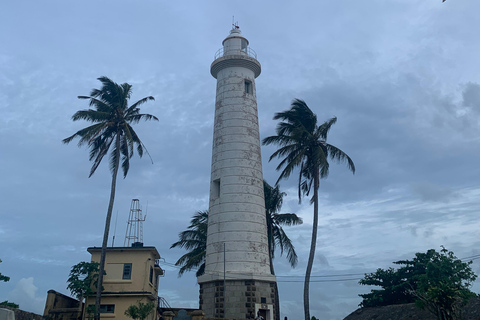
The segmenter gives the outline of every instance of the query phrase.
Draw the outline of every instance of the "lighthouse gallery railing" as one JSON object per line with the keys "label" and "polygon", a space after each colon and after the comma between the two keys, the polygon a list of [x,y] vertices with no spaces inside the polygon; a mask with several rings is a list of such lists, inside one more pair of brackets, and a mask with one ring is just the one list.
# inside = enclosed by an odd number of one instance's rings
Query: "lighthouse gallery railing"
{"label": "lighthouse gallery railing", "polygon": [[255,51],[252,49],[248,47],[247,48],[241,49],[232,49],[225,51],[224,48],[221,48],[216,52],[214,60],[215,58],[215,60],[220,57],[228,55],[246,55],[255,59],[257,59],[257,55]]}

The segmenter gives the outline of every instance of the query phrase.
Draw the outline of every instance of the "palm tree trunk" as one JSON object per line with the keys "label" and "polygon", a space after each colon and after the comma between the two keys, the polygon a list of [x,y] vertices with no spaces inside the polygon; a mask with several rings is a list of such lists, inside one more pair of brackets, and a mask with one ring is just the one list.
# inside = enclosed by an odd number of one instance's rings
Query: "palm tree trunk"
{"label": "palm tree trunk", "polygon": [[318,221],[318,200],[319,178],[319,168],[317,167],[314,171],[314,195],[313,193],[314,211],[312,233],[311,246],[307,266],[305,278],[304,289],[304,308],[305,320],[311,320],[310,316],[309,307],[309,287],[311,272],[313,264],[316,246],[317,235]]}
{"label": "palm tree trunk", "polygon": [[112,178],[111,191],[109,203],[105,225],[104,235],[102,245],[100,261],[99,270],[95,303],[95,313],[94,320],[100,320],[100,311],[101,295],[103,283],[103,278],[105,267],[106,250],[108,241],[111,218],[112,214],[115,195],[116,183],[117,175],[119,166],[120,156],[120,137],[118,133],[116,136],[116,161],[113,169]]}
{"label": "palm tree trunk", "polygon": [[[275,281],[274,285],[275,295],[274,300],[275,298],[275,316],[274,320],[280,320],[280,304],[278,288],[277,282]],[[270,244],[271,241],[275,241],[271,238],[273,237],[269,237],[269,252],[270,270],[272,275],[276,275],[275,274],[272,255],[273,255],[272,248]],[[272,236],[273,232],[271,229],[274,227],[271,224],[270,229],[270,233]]]}

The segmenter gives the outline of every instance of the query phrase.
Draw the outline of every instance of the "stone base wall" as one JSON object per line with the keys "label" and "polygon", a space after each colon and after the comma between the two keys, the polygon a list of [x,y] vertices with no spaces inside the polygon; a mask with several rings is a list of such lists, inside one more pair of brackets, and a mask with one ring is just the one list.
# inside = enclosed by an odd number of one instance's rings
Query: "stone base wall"
{"label": "stone base wall", "polygon": [[275,289],[274,282],[261,281],[257,280],[226,280],[226,288],[224,288],[224,281],[218,281],[206,282],[200,284],[200,308],[205,314],[206,318],[249,319],[256,315],[257,311],[265,312],[267,316],[266,320],[275,319]]}

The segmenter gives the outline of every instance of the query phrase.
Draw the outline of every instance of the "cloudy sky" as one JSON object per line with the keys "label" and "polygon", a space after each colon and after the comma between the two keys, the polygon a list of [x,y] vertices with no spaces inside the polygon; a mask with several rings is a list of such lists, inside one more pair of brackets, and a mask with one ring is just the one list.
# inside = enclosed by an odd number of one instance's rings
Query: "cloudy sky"
{"label": "cloudy sky", "polygon": [[[89,178],[88,150],[60,141],[88,124],[70,121],[74,111],[88,108],[87,102],[76,98],[100,87],[99,76],[133,84],[133,102],[150,94],[157,99],[144,105],[141,111],[156,115],[161,121],[141,123],[135,127],[154,160],[133,158],[127,179],[119,179],[111,234],[116,234],[115,245],[123,245],[131,199],[139,198],[147,215],[144,227],[144,244],[156,246],[164,261],[165,277],[161,279],[160,294],[174,307],[198,307],[198,286],[193,273],[177,278],[177,269],[171,266],[185,251],[169,249],[196,210],[207,210],[216,80],[208,72],[215,53],[230,30],[233,15],[262,63],[262,73],[256,81],[261,138],[274,134],[273,113],[287,109],[293,98],[303,98],[322,122],[336,115],[339,120],[330,132],[329,142],[343,149],[354,161],[358,170],[354,176],[342,165],[332,165],[329,178],[321,182],[319,235],[311,287],[311,314],[326,320],[341,319],[356,309],[361,300],[357,295],[370,290],[357,284],[360,274],[391,266],[391,262],[444,245],[460,258],[480,255],[480,119],[479,0],[442,0],[240,1],[132,1],[128,0],[82,1],[4,1],[0,6],[0,259],[0,272],[11,277],[10,282],[0,284],[0,300],[15,301],[25,310],[42,313],[47,292],[50,288],[67,294],[66,281],[71,265],[90,259],[86,247],[101,245],[111,179],[107,163],[102,164],[93,177]],[[282,190],[288,194],[282,211],[298,213],[305,221],[304,225],[287,229],[300,255],[297,269],[290,269],[282,256],[274,260],[280,289],[282,318],[302,319],[303,277],[309,248],[313,207],[306,200],[299,206],[293,179],[280,182]],[[277,180],[276,161],[267,162],[275,147],[262,148],[264,176],[271,184]],[[480,274],[480,258],[472,266]],[[473,291],[480,292],[478,280]]]}

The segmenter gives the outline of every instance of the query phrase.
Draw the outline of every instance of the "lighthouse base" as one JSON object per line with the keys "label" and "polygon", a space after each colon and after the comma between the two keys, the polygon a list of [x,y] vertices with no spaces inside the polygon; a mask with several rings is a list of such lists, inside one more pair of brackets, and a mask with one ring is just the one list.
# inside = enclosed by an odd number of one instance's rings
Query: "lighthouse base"
{"label": "lighthouse base", "polygon": [[258,310],[263,315],[264,319],[269,320],[279,319],[276,314],[277,310],[275,303],[276,290],[275,281],[249,280],[225,280],[218,280],[214,281],[200,283],[200,294],[199,296],[200,308],[205,314],[206,318],[244,319],[252,319],[256,317]]}

